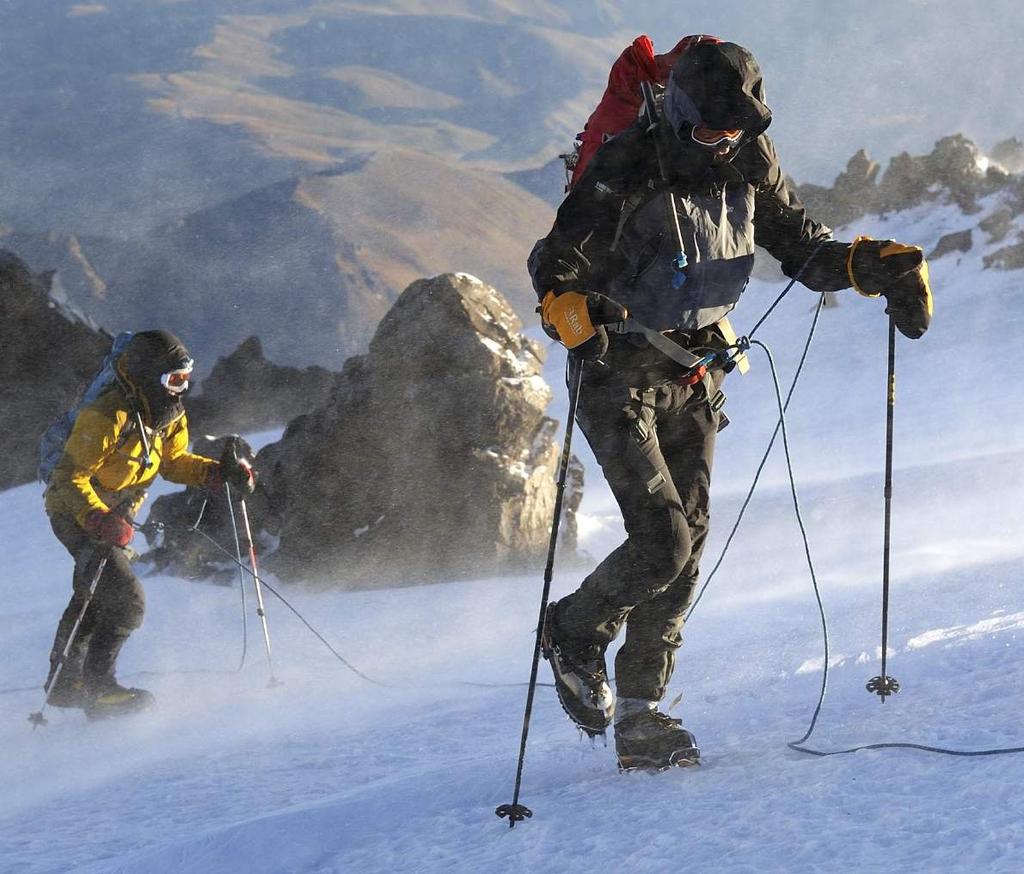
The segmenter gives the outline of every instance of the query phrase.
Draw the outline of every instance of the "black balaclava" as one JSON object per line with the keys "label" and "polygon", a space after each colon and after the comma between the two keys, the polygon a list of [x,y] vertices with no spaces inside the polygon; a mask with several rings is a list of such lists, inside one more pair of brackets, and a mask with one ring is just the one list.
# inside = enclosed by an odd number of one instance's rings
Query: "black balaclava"
{"label": "black balaclava", "polygon": [[700,43],[685,51],[673,67],[666,88],[664,103],[664,117],[681,143],[703,149],[689,139],[693,127],[704,127],[719,130],[743,129],[744,135],[740,145],[756,138],[770,125],[772,114],[766,103],[762,75],[757,61],[748,50],[734,43]]}
{"label": "black balaclava", "polygon": [[169,332],[152,330],[140,332],[134,335],[117,362],[117,371],[120,382],[128,397],[137,407],[147,425],[158,430],[167,426],[184,412],[180,395],[171,394],[161,383],[160,378],[164,374],[187,366],[191,360],[188,350],[176,336]]}

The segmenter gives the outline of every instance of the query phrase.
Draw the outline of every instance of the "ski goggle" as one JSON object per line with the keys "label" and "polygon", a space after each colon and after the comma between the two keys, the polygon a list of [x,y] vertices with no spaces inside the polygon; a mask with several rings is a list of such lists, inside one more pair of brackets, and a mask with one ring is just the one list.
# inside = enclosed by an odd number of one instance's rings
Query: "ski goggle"
{"label": "ski goggle", "polygon": [[173,394],[180,394],[186,391],[189,386],[189,379],[193,369],[194,363],[190,358],[183,366],[172,371],[167,372],[161,375],[160,380],[161,385],[169,392]]}
{"label": "ski goggle", "polygon": [[743,129],[720,130],[697,126],[691,128],[691,139],[700,145],[711,148],[719,147],[724,144],[733,145],[738,144],[744,133]]}

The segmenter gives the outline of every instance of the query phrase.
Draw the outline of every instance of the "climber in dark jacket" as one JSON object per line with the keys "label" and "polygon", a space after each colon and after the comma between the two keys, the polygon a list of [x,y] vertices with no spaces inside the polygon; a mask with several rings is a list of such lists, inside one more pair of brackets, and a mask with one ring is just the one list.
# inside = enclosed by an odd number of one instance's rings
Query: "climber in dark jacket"
{"label": "climber in dark jacket", "polygon": [[[810,219],[787,181],[766,130],[771,120],[758,64],[749,51],[735,44],[708,42],[691,46],[673,66],[655,124],[641,121],[601,147],[559,209],[554,227],[531,253],[530,269],[546,330],[570,349],[570,379],[584,366],[577,417],[622,511],[628,539],[600,563],[575,592],[550,606],[542,641],[564,709],[585,732],[602,733],[613,721],[620,766],[656,768],[696,762],[699,754],[692,734],[657,708],[672,674],[684,616],[693,595],[708,528],[710,480],[715,437],[723,421],[720,370],[689,386],[679,383],[685,368],[651,343],[636,323],[696,355],[726,348],[733,337],[725,316],[735,307],[749,279],[757,244],[778,260],[784,272],[818,293],[853,287],[868,297],[884,296],[898,329],[916,339],[928,329],[932,308],[927,266],[919,247],[859,237],[851,243],[833,240],[830,229]],[[625,625],[626,639],[615,660],[617,699],[609,687],[603,652]]]}

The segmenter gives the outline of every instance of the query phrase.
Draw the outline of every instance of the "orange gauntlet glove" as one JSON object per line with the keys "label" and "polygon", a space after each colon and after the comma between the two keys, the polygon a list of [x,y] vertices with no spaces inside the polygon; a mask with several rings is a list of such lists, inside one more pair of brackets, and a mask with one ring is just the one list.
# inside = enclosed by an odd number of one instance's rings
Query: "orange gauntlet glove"
{"label": "orange gauntlet glove", "polygon": [[565,292],[559,295],[550,290],[544,297],[540,309],[543,326],[548,334],[559,341],[574,354],[589,360],[599,359],[608,349],[608,335],[604,325],[625,320],[628,311],[606,296],[595,293]]}
{"label": "orange gauntlet glove", "polygon": [[883,294],[887,301],[886,313],[892,315],[897,327],[903,335],[911,339],[920,338],[929,327],[933,309],[928,267],[920,247],[907,245],[888,240],[876,240],[866,237],[859,237],[851,243],[847,264],[848,274],[855,289],[865,296],[874,297]]}

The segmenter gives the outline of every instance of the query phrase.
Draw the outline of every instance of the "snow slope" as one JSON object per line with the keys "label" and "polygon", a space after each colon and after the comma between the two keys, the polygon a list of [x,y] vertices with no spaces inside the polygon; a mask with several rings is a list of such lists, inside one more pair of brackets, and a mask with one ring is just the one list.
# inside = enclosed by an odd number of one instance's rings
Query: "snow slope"
{"label": "snow slope", "polygon": [[[121,657],[122,676],[155,690],[161,706],[147,714],[113,723],[89,724],[78,713],[52,712],[49,727],[32,732],[24,718],[41,703],[39,689],[0,694],[0,872],[340,872],[705,871],[1021,871],[1024,757],[952,758],[899,749],[815,759],[785,747],[805,732],[821,683],[822,634],[779,455],[775,456],[720,573],[693,617],[669,698],[684,695],[678,709],[705,750],[702,768],[656,775],[617,775],[612,750],[579,742],[548,689],[539,690],[521,796],[535,817],[511,831],[492,811],[510,800],[525,690],[520,686],[481,688],[460,681],[517,685],[527,678],[541,576],[361,593],[309,595],[280,581],[281,590],[348,659],[387,686],[372,686],[344,669],[277,601],[268,603],[276,672],[285,685],[269,690],[263,644],[250,614],[248,658],[242,672],[238,591],[155,576],[146,579],[149,614]],[[933,264],[938,311],[932,331],[921,341],[899,345],[890,670],[904,690],[883,705],[863,687],[878,672],[885,328],[880,303],[844,295],[842,307],[825,313],[791,411],[791,444],[816,568],[829,616],[832,660],[829,695],[811,744],[824,750],[889,740],[974,749],[1024,744],[1020,719],[1024,608],[1017,584],[1024,554],[1019,496],[1024,485],[1020,367],[1010,354],[1022,339],[1019,275],[980,271],[981,250]],[[40,684],[54,623],[65,602],[70,563],[48,531],[35,486],[0,494],[0,532],[4,553],[0,690]],[[716,559],[772,428],[774,402],[766,364],[754,349],[752,374],[727,381],[733,425],[722,434],[716,472],[714,533],[704,566]],[[789,377],[810,323],[812,297],[796,288],[761,332]],[[607,492],[591,462],[583,525],[585,548],[598,558],[622,536]],[[918,212],[860,229],[927,243],[969,221],[952,208]],[[747,330],[779,289],[756,282],[748,291],[736,328]],[[556,597],[576,586],[580,571],[561,565],[555,577]]]}

